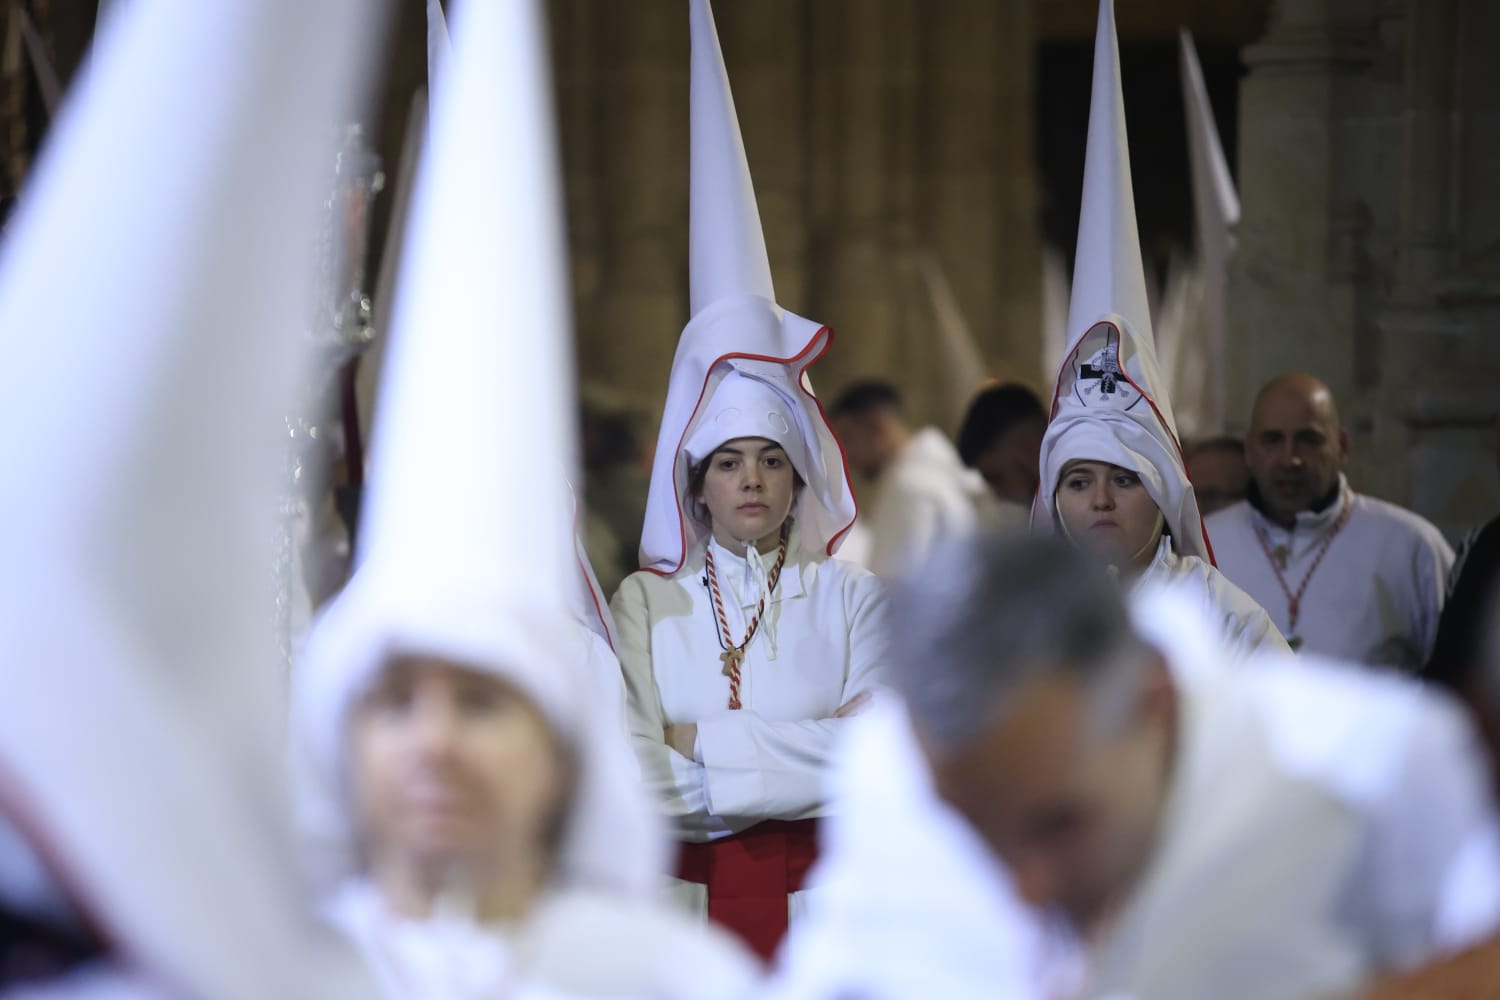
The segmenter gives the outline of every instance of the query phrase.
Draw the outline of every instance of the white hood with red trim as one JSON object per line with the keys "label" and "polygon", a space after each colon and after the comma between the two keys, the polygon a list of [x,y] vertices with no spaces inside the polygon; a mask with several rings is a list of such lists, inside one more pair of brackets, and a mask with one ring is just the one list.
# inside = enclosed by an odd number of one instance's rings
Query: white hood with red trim
{"label": "white hood with red trim", "polygon": [[1050,421],[1040,455],[1041,484],[1032,512],[1032,530],[1047,533],[1056,530],[1055,493],[1062,472],[1070,460],[1105,461],[1137,472],[1165,518],[1177,553],[1213,560],[1184,462],[1164,378],[1156,357],[1140,251],[1133,197],[1112,0],[1101,0],[1096,47],[1082,203],[1068,323],[1069,349],[1059,370]]}
{"label": "white hood with red trim", "polygon": [[[782,443],[806,485],[793,510],[801,546],[814,553],[833,554],[855,519],[855,503],[841,449],[805,373],[827,350],[833,336],[827,327],[785,311],[775,303],[770,267],[745,153],[708,0],[689,0],[691,32],[690,320],[682,334],[674,359],[656,453],[640,549],[641,567],[666,575],[679,570],[691,548],[708,534],[708,526],[695,518],[688,485],[692,459],[737,436],[762,436]],[[716,395],[732,373],[729,383],[738,400],[716,400]],[[723,427],[725,436],[713,442],[714,426]]]}

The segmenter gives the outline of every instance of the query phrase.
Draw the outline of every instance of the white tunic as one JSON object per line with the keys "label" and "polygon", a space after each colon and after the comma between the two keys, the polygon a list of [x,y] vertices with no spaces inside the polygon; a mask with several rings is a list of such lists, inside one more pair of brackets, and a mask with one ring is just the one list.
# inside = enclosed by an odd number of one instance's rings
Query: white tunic
{"label": "white tunic", "polygon": [[843,996],[880,1000],[940,997],[949,1000],[1038,1000],[1069,995],[1060,988],[1076,981],[1080,960],[1070,937],[1054,932],[1016,894],[1007,871],[964,819],[937,796],[904,708],[894,696],[884,696],[855,723],[840,750],[830,786],[837,810],[822,830],[823,857],[813,874],[820,886],[803,921],[793,924],[768,995],[776,1000],[823,1000]]}
{"label": "white tunic", "polygon": [[[693,547],[682,570],[668,578],[642,571],[627,578],[613,602],[632,733],[646,783],[675,822],[680,839],[701,842],[740,832],[763,820],[801,820],[825,815],[824,771],[834,741],[851,720],[830,718],[848,700],[875,689],[886,653],[881,586],[869,572],[848,562],[809,555],[794,540],[764,620],[747,650],[742,668],[741,711],[728,710],[729,685],[721,660],[722,647],[705,578],[705,542]],[[711,540],[731,636],[741,642],[758,598],[745,561]],[[699,732],[693,760],[664,744],[665,726],[696,722]],[[704,899],[701,886],[691,886]]]}
{"label": "white tunic", "polygon": [[933,547],[949,539],[971,533],[981,526],[981,510],[998,505],[978,472],[964,466],[953,444],[940,430],[930,427],[917,431],[881,475],[869,525],[872,537],[869,567],[881,577],[891,578],[927,555]]}
{"label": "white tunic", "polygon": [[748,999],[761,978],[755,961],[722,932],[692,924],[663,907],[637,899],[582,891],[554,891],[545,896],[522,925],[482,925],[471,920],[438,914],[427,920],[413,920],[391,913],[374,887],[363,881],[350,883],[333,899],[328,917],[361,949],[388,1000],[488,1000],[499,996],[519,1000],[561,1000],[603,997],[646,1000]]}
{"label": "white tunic", "polygon": [[1194,555],[1180,555],[1174,551],[1169,537],[1163,537],[1151,564],[1137,581],[1137,586],[1167,586],[1191,602],[1209,620],[1217,623],[1221,640],[1235,659],[1241,659],[1253,652],[1290,652],[1289,647],[1265,610],[1213,566]]}
{"label": "white tunic", "polygon": [[1309,658],[1257,654],[1243,670],[1216,670],[1222,645],[1178,593],[1165,614],[1159,601],[1145,612],[1158,620],[1143,630],[1164,649],[1182,697],[1181,748],[1154,860],[1094,952],[1086,957],[1021,903],[1010,882],[969,827],[931,792],[931,775],[905,719],[881,706],[861,718],[833,777],[840,819],[826,826],[819,895],[783,953],[776,997],[866,996],[883,1000],[914,996],[1035,998],[1059,996],[1058,984],[1085,977],[1083,996],[1191,1000],[1273,1000],[1344,995],[1388,969],[1409,967],[1493,932],[1500,892],[1500,853],[1486,853],[1496,818],[1470,729],[1456,708],[1408,681]]}
{"label": "white tunic", "polygon": [[[1408,510],[1353,492],[1341,475],[1339,499],[1321,512],[1300,512],[1291,530],[1273,523],[1244,500],[1208,518],[1207,526],[1220,570],[1264,607],[1284,634],[1301,638],[1302,649],[1353,662],[1415,670],[1425,663],[1433,645],[1444,597],[1444,583],[1455,556],[1435,526]],[[1295,629],[1291,627],[1289,599],[1265,549],[1286,552],[1285,584],[1294,593],[1307,580]],[[1312,566],[1347,502],[1353,505],[1347,522],[1329,544],[1326,555],[1315,570]],[[1265,547],[1256,532],[1264,532]]]}
{"label": "white tunic", "polygon": [[[1458,863],[1494,816],[1473,737],[1458,710],[1399,678],[1367,675],[1353,667],[1279,657],[1252,664],[1250,669],[1182,677],[1184,719],[1181,755],[1156,859],[1094,958],[1093,990],[1157,998],[1296,998],[1343,995],[1387,971],[1410,967],[1473,942],[1449,934]],[[1468,897],[1500,898],[1499,855],[1466,871]]]}

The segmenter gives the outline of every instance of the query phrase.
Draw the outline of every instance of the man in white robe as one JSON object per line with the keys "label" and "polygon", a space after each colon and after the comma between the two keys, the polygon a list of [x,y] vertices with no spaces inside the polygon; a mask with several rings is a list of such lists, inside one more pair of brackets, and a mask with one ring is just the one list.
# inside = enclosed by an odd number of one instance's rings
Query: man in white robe
{"label": "man in white robe", "polygon": [[[953,996],[982,995],[986,985],[1011,983],[1011,995],[1055,996],[1056,984],[1081,975],[1083,996],[1275,998],[1342,995],[1381,976],[1464,947],[1495,928],[1447,921],[1455,897],[1500,899],[1500,857],[1476,854],[1496,816],[1469,727],[1455,707],[1403,678],[1376,676],[1333,663],[1264,653],[1230,666],[1217,631],[1176,589],[1138,588],[1128,617],[1117,585],[1084,554],[1036,539],[1011,538],[946,549],[892,592],[895,682],[908,710],[859,719],[883,747],[849,754],[838,779],[840,813],[866,820],[832,826],[820,876],[829,890],[787,949],[782,978],[792,996],[838,997],[832,981],[872,996],[905,996],[890,983],[915,981],[933,954],[958,956]],[[1003,942],[1004,963],[985,962],[971,928]],[[1050,934],[1041,913],[1064,917],[1074,943]],[[892,914],[921,914],[900,936],[889,931]],[[869,985],[855,955],[869,956],[882,981]]]}
{"label": "man in white robe", "polygon": [[1444,600],[1445,582],[1455,555],[1437,528],[1413,512],[1353,491],[1343,473],[1350,449],[1347,432],[1341,427],[1335,401],[1327,386],[1308,374],[1292,373],[1273,379],[1257,395],[1245,453],[1253,481],[1250,497],[1210,517],[1206,524],[1221,571],[1265,608],[1293,648],[1364,664],[1418,671],[1431,653]]}
{"label": "man in white robe", "polygon": [[[966,467],[948,436],[934,426],[914,431],[903,420],[901,396],[894,386],[879,382],[862,382],[847,389],[829,411],[849,465],[876,485],[876,493],[867,505],[869,540],[868,567],[880,577],[891,577],[920,560],[937,544],[1004,521],[1006,513],[976,470]],[[1012,524],[1024,523],[1018,511],[1009,518]]]}

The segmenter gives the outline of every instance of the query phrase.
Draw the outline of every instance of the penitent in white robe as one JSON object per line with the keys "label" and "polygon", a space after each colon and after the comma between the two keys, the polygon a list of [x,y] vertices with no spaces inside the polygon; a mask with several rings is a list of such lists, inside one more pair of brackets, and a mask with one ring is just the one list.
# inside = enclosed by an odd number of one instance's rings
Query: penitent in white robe
{"label": "penitent in white robe", "polygon": [[827,1000],[843,996],[874,1000],[906,1000],[929,997],[951,1000],[1042,1000],[1071,995],[1064,987],[1075,985],[1081,960],[1072,936],[1048,923],[1020,899],[1006,870],[965,819],[938,796],[904,707],[895,696],[883,695],[857,721],[839,750],[829,787],[836,810],[821,832],[823,857],[812,875],[821,883],[805,918],[792,926],[767,995],[774,1000]]}
{"label": "penitent in white robe", "polygon": [[[1431,652],[1444,599],[1446,578],[1454,559],[1454,552],[1436,528],[1418,515],[1389,503],[1354,493],[1341,475],[1338,500],[1323,511],[1299,513],[1291,530],[1270,521],[1245,500],[1209,517],[1207,527],[1220,569],[1269,612],[1279,628],[1290,638],[1294,634],[1302,640],[1301,649],[1352,662],[1417,670]],[[1293,593],[1307,580],[1295,629],[1291,628],[1289,598],[1277,579],[1272,560],[1279,549],[1286,553],[1284,580]],[[1347,522],[1329,544],[1320,564],[1312,567],[1346,503],[1353,505]],[[1265,547],[1256,533],[1264,533]]]}
{"label": "penitent in white robe", "polygon": [[[704,842],[743,831],[763,820],[804,820],[826,815],[824,773],[834,741],[852,720],[830,717],[851,698],[874,690],[882,673],[886,651],[881,584],[867,571],[845,561],[811,555],[797,544],[795,525],[784,569],[742,666],[742,710],[728,710],[729,682],[722,671],[721,646],[705,575],[706,544],[712,544],[731,636],[741,642],[759,596],[746,561],[709,539],[694,546],[680,571],[666,578],[643,570],[627,578],[611,604],[618,630],[618,652],[626,682],[630,730],[646,783],[674,823],[680,840]],[[697,744],[691,760],[664,744],[665,726],[696,722]],[[674,891],[694,910],[706,913],[707,894],[703,885],[675,881]]]}
{"label": "penitent in white robe", "polygon": [[892,578],[922,560],[935,547],[948,540],[970,534],[1000,517],[990,509],[998,506],[979,473],[964,466],[953,444],[941,430],[929,427],[916,432],[881,475],[871,510],[869,568],[883,578]]}
{"label": "penitent in white robe", "polygon": [[1211,625],[1179,591],[1148,588],[1136,600],[1136,626],[1165,653],[1182,700],[1180,750],[1154,859],[1092,952],[1024,906],[1004,870],[963,819],[934,795],[930,772],[903,711],[885,704],[859,718],[832,778],[839,818],[826,827],[818,898],[785,947],[772,996],[787,1000],[856,996],[885,1000],[927,995],[959,998],[1128,997],[1155,1000],[1290,1000],[1345,995],[1388,970],[1411,967],[1494,933],[1500,914],[1500,852],[1493,852],[1495,812],[1470,729],[1456,707],[1408,681],[1312,658],[1256,654],[1240,670],[1213,669],[1227,657]]}
{"label": "penitent in white robe", "polygon": [[[1479,858],[1474,848],[1490,840],[1496,815],[1475,737],[1459,708],[1402,677],[1370,675],[1358,668],[1312,657],[1257,656],[1241,670],[1204,670],[1219,653],[1215,639],[1180,604],[1156,594],[1136,603],[1136,625],[1165,651],[1182,697],[1181,741],[1173,785],[1153,861],[1093,956],[1090,995],[1112,993],[1173,1000],[1208,996],[1265,1000],[1343,995],[1387,972],[1418,965],[1496,931],[1493,915],[1500,895],[1500,855]],[[1472,916],[1454,920],[1460,906]]]}

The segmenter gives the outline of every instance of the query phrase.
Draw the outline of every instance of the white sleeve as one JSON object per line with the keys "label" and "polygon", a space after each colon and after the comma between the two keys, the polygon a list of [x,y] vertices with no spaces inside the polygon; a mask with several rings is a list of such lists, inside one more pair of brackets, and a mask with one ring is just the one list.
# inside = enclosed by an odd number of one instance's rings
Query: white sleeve
{"label": "white sleeve", "polygon": [[1486,828],[1475,831],[1452,860],[1439,897],[1435,933],[1438,946],[1445,950],[1460,950],[1492,935],[1500,925],[1500,848],[1500,825],[1492,824]]}
{"label": "white sleeve", "polygon": [[[747,709],[727,713],[698,722],[698,745],[701,755],[708,809],[717,816],[793,820],[819,815],[826,799],[825,774],[834,743],[852,719],[770,721]],[[887,646],[883,589],[874,577],[863,574],[845,587],[845,609],[850,638],[848,662],[844,666],[843,702],[876,689],[883,672]]]}
{"label": "white sleeve", "polygon": [[934,499],[897,482],[890,482],[880,492],[871,531],[870,569],[882,578],[891,579],[925,556],[939,540],[941,533],[941,505]]}
{"label": "white sleeve", "polygon": [[1491,794],[1489,778],[1475,733],[1458,707],[1444,699],[1424,698],[1424,715],[1406,736],[1407,746],[1396,779],[1375,812],[1370,868],[1365,875],[1376,896],[1374,937],[1381,956],[1391,968],[1408,968],[1476,942],[1500,929],[1500,852],[1484,858],[1483,845],[1499,824]]}
{"label": "white sleeve", "polygon": [[1455,560],[1454,552],[1445,540],[1434,531],[1432,538],[1422,537],[1415,546],[1413,571],[1416,577],[1416,593],[1419,605],[1413,609],[1414,638],[1423,665],[1430,659],[1437,633],[1440,616],[1447,594],[1447,582]]}
{"label": "white sleeve", "polygon": [[616,621],[617,653],[624,679],[629,734],[640,765],[643,784],[680,831],[727,832],[731,829],[713,814],[709,805],[704,766],[681,755],[664,742],[665,719],[653,669],[649,608],[645,588],[637,575],[625,579],[610,606]]}

